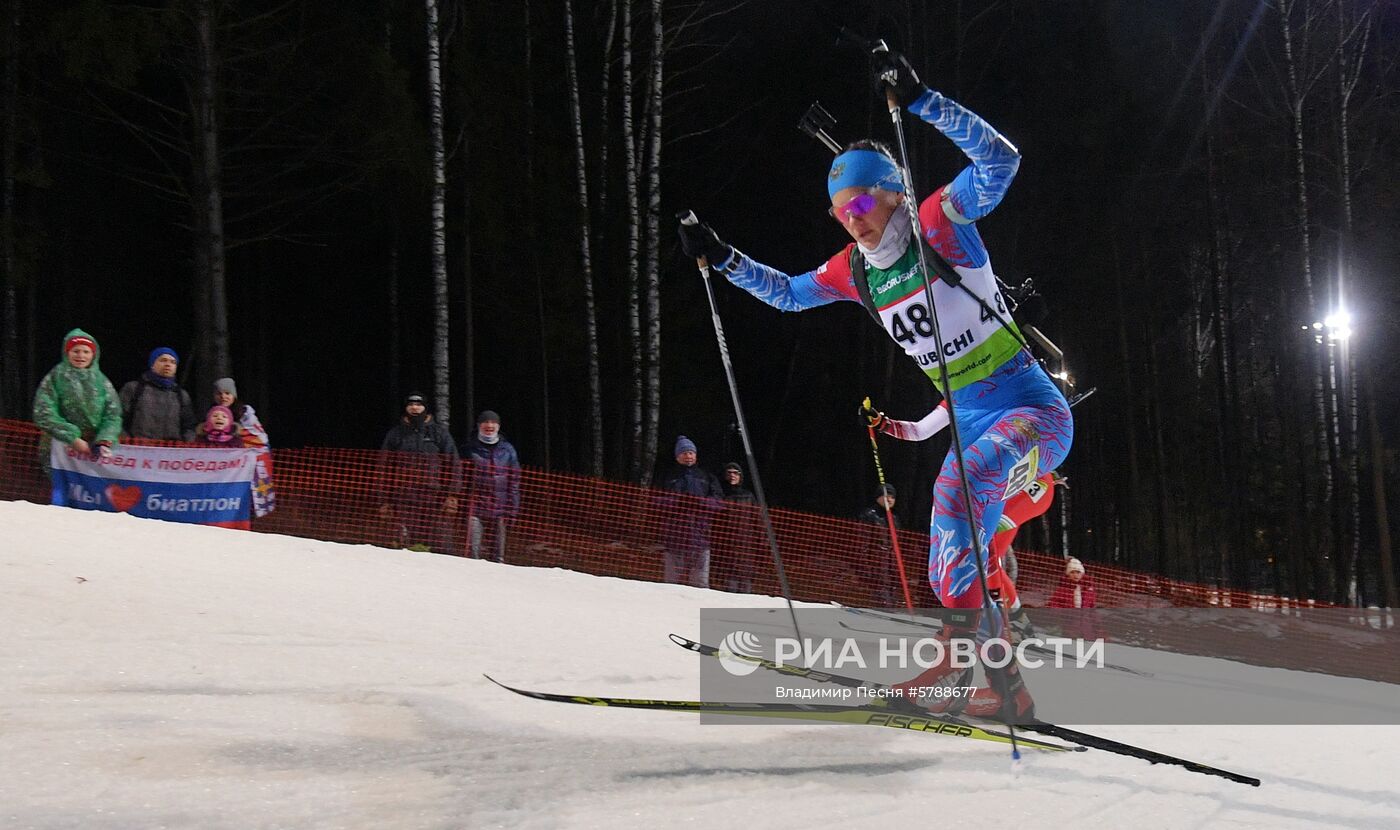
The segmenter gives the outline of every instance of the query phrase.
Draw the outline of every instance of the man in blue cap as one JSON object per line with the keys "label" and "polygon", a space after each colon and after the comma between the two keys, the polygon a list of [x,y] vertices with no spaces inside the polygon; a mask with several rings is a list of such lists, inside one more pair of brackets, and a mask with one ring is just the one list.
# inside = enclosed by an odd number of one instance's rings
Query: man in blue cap
{"label": "man in blue cap", "polygon": [[137,438],[156,440],[193,442],[199,419],[195,413],[190,395],[176,381],[179,358],[173,347],[161,346],[153,350],[148,357],[148,368],[139,379],[126,383],[119,393],[123,414],[123,426],[122,439]]}
{"label": "man in blue cap", "polygon": [[699,467],[697,447],[691,439],[683,435],[678,437],[674,449],[675,465],[663,478],[659,484],[660,489],[667,492],[657,502],[662,525],[661,540],[664,550],[664,578],[666,582],[708,588],[711,550],[710,533],[713,515],[724,509],[724,493],[717,478]]}

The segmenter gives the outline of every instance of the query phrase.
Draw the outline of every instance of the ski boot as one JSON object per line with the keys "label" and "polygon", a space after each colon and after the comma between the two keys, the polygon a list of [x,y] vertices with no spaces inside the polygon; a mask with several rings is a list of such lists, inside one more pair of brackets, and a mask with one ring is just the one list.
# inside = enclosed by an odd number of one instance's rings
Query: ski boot
{"label": "ski boot", "polygon": [[1013,655],[1007,654],[1005,645],[995,643],[988,646],[988,657],[994,662],[1000,663],[1007,657],[1011,657],[1010,663],[1000,668],[984,666],[988,685],[976,689],[960,708],[960,712],[966,716],[999,721],[1010,724],[1026,723],[1035,720],[1035,703],[1029,692]]}
{"label": "ski boot", "polygon": [[980,610],[943,609],[943,628],[934,637],[943,644],[940,660],[911,680],[891,685],[902,695],[898,699],[923,710],[947,713],[966,699],[958,695],[956,688],[972,686],[974,665],[954,666],[952,650],[954,641],[974,642]]}

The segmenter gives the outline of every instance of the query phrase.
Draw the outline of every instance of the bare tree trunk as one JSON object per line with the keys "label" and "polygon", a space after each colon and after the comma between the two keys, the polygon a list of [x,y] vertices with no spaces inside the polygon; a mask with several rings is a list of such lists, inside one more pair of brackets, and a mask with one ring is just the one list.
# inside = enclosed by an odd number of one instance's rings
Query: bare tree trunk
{"label": "bare tree trunk", "polygon": [[[1338,40],[1337,63],[1338,137],[1340,192],[1343,217],[1339,256],[1337,300],[1339,309],[1348,309],[1346,281],[1350,274],[1349,254],[1353,231],[1350,136],[1351,103],[1367,56],[1372,19],[1377,3],[1372,1],[1354,18],[1350,16],[1351,4],[1338,1],[1336,31]],[[1345,391],[1343,395],[1346,411],[1342,423],[1341,447],[1343,456],[1344,505],[1345,515],[1341,528],[1341,555],[1346,556],[1349,589],[1355,604],[1359,604],[1359,578],[1361,522],[1360,511],[1357,368],[1347,338],[1340,343]],[[1378,535],[1388,540],[1390,531],[1386,526]],[[1393,592],[1393,572],[1387,587]],[[1389,564],[1388,553],[1382,565]]]}
{"label": "bare tree trunk", "polygon": [[600,216],[607,215],[610,191],[608,183],[610,141],[611,91],[610,85],[618,20],[618,0],[607,0],[604,42],[601,51],[601,67],[599,89],[599,108],[597,121],[598,149],[596,161],[597,165],[593,179],[596,184],[597,211]]}
{"label": "bare tree trunk", "polygon": [[193,0],[193,19],[195,42],[195,76],[191,80],[191,109],[194,133],[193,144],[192,194],[195,217],[195,256],[201,288],[196,294],[198,302],[205,303],[202,316],[205,324],[197,332],[198,342],[195,386],[205,389],[213,380],[231,374],[223,213],[222,173],[219,139],[219,60],[215,35],[213,0]]}
{"label": "bare tree trunk", "polygon": [[1376,514],[1378,564],[1386,606],[1393,609],[1400,608],[1400,595],[1397,589],[1388,511],[1384,446],[1380,432],[1374,387],[1369,373],[1364,371],[1363,384],[1366,400],[1368,427],[1368,437],[1373,497]]}
{"label": "bare tree trunk", "polygon": [[589,207],[585,143],[578,77],[578,63],[572,5],[572,0],[565,0],[564,7],[566,45],[566,66],[571,119],[575,142],[575,161],[577,176],[580,258],[579,266],[583,282],[587,365],[589,396],[589,472],[596,477],[602,477],[604,453],[601,402],[601,381],[591,239],[592,234]]}
{"label": "bare tree trunk", "polygon": [[[552,469],[550,438],[550,419],[549,349],[543,271],[540,260],[538,217],[532,189],[527,189],[525,200],[527,217],[526,231],[535,278],[535,299],[540,357],[539,380],[540,425],[537,435],[544,470]],[[525,38],[523,43],[526,90],[525,144],[524,148],[526,180],[534,182],[535,124],[535,100],[533,88],[533,56],[532,13],[530,0],[525,0],[523,9]]]}
{"label": "bare tree trunk", "polygon": [[644,364],[644,379],[639,484],[649,485],[658,450],[661,397],[660,377],[661,363],[660,250],[661,246],[662,126],[664,50],[662,17],[663,0],[651,0],[651,61],[649,77],[647,179],[647,239],[644,281],[645,328],[643,350]]}
{"label": "bare tree trunk", "polygon": [[475,395],[475,356],[474,271],[472,254],[471,213],[470,145],[464,134],[460,145],[461,157],[461,169],[462,241],[460,270],[464,310],[463,319],[462,353],[464,374],[463,400],[465,404],[466,417],[471,424],[478,410]]}
{"label": "bare tree trunk", "polygon": [[[1312,322],[1319,319],[1312,277],[1310,232],[1311,222],[1307,183],[1307,153],[1304,118],[1307,101],[1316,77],[1308,76],[1300,50],[1308,48],[1312,22],[1310,0],[1277,0],[1285,63],[1285,76],[1294,160],[1296,233],[1301,246],[1300,263],[1303,291],[1303,312]],[[1316,547],[1320,556],[1334,558],[1328,533],[1327,508],[1333,496],[1333,485],[1330,430],[1322,353],[1317,349],[1307,348],[1312,387],[1314,449],[1316,468],[1322,479],[1322,491],[1316,503],[1307,505],[1310,526],[1319,530]],[[1295,32],[1294,20],[1295,11],[1303,17],[1300,28]]]}
{"label": "bare tree trunk", "polygon": [[[402,338],[400,302],[401,258],[401,226],[399,213],[396,207],[390,213],[391,236],[386,284],[387,296],[387,323],[389,336],[388,353],[388,388],[393,398],[392,417],[396,417],[401,411],[402,396],[407,391],[402,388]],[[392,57],[394,14],[390,6],[391,0],[384,0],[385,5],[383,9],[385,18],[382,47],[386,55]]]}
{"label": "bare tree trunk", "polygon": [[1146,338],[1148,346],[1148,361],[1150,374],[1153,433],[1153,445],[1155,468],[1155,482],[1158,505],[1157,510],[1157,527],[1158,545],[1156,571],[1167,576],[1176,570],[1170,566],[1168,535],[1168,525],[1171,514],[1168,478],[1169,473],[1165,443],[1164,409],[1161,403],[1161,389],[1154,336],[1149,330]]}
{"label": "bare tree trunk", "polygon": [[635,482],[641,481],[641,455],[643,376],[643,350],[640,313],[640,272],[641,242],[639,133],[635,124],[633,99],[635,92],[633,61],[635,47],[633,37],[634,24],[633,0],[621,0],[621,70],[620,83],[622,143],[624,156],[624,177],[627,241],[625,250],[626,288],[626,310],[629,357],[629,399],[627,403],[627,435],[628,479]]}
{"label": "bare tree trunk", "polygon": [[41,368],[38,362],[36,323],[38,311],[38,281],[30,278],[25,284],[25,341],[23,352],[25,356],[26,372],[23,387],[27,395],[38,387]]}
{"label": "bare tree trunk", "polygon": [[16,176],[18,132],[18,33],[21,23],[22,2],[11,0],[8,18],[0,21],[4,28],[3,106],[2,149],[0,149],[0,165],[4,165],[0,181],[0,266],[3,282],[3,308],[0,312],[0,388],[0,417],[24,418],[23,396],[20,385],[18,318],[17,312],[19,273],[16,251],[15,223]]}
{"label": "bare tree trunk", "polygon": [[1137,567],[1143,567],[1145,563],[1140,557],[1143,540],[1138,532],[1137,509],[1143,491],[1137,442],[1137,422],[1136,417],[1137,399],[1133,383],[1132,359],[1130,354],[1127,334],[1128,318],[1124,302],[1122,267],[1116,242],[1114,248],[1115,271],[1114,276],[1116,314],[1118,326],[1119,363],[1122,370],[1122,392],[1125,403],[1121,421],[1126,430],[1128,486],[1125,493],[1120,494],[1120,515],[1124,515],[1123,532],[1130,548],[1129,561]]}
{"label": "bare tree trunk", "polygon": [[398,226],[396,220],[389,255],[387,282],[387,309],[389,336],[388,361],[389,362],[388,387],[394,396],[394,411],[398,413],[401,403],[401,396],[406,392],[402,388],[402,350],[400,301],[399,297],[400,285],[400,246]]}
{"label": "bare tree trunk", "polygon": [[[1230,249],[1231,228],[1222,193],[1223,189],[1217,151],[1215,122],[1212,118],[1205,128],[1205,149],[1207,166],[1206,187],[1211,231],[1212,315],[1216,357],[1217,406],[1219,411],[1217,422],[1217,440],[1222,449],[1220,481],[1226,506],[1223,538],[1219,539],[1222,553],[1221,572],[1223,581],[1228,573],[1227,553],[1233,549],[1236,556],[1243,557],[1248,549],[1248,538],[1244,528],[1243,482],[1247,481],[1235,418],[1238,380],[1235,369]],[[1210,100],[1209,91],[1216,85],[1202,72],[1202,91],[1206,100]]]}
{"label": "bare tree trunk", "polygon": [[446,256],[445,204],[446,198],[446,173],[439,17],[438,0],[425,0],[427,61],[432,184],[430,261],[433,278],[434,331],[433,358],[435,419],[447,426],[451,423],[451,385],[449,351],[450,341],[450,311]]}

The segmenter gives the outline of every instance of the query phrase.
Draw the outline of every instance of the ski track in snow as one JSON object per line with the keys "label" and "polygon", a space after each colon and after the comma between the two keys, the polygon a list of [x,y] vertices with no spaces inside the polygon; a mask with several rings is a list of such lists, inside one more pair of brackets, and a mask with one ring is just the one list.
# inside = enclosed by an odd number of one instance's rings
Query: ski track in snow
{"label": "ski track in snow", "polygon": [[782,601],[406,552],[172,524],[17,503],[0,503],[0,727],[0,826],[7,828],[512,828],[799,827],[912,827],[980,816],[1018,828],[1400,827],[1400,797],[1393,784],[1400,727],[1165,726],[1095,727],[1089,730],[1264,778],[1260,789],[1102,753],[1028,755],[1022,772],[1013,775],[1005,747],[874,728],[801,725],[701,726],[693,714],[625,711],[533,701],[500,690],[480,675],[543,691],[690,698],[698,692],[698,660],[667,641],[668,631],[695,636],[701,607],[778,606]]}

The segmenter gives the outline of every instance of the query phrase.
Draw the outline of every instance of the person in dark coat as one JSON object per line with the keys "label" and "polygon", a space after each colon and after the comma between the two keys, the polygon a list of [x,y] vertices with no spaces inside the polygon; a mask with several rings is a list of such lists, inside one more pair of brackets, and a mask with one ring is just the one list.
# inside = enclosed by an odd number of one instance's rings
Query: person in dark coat
{"label": "person in dark coat", "polygon": [[380,509],[381,516],[392,522],[393,532],[392,545],[399,547],[424,546],[431,551],[451,553],[452,518],[458,510],[457,493],[461,487],[460,467],[455,443],[447,428],[434,420],[423,395],[414,392],[405,397],[403,416],[387,433],[381,448],[385,452],[380,475],[383,499]]}
{"label": "person in dark coat", "polygon": [[176,378],[179,357],[171,347],[162,346],[153,350],[148,357],[148,368],[139,379],[127,383],[121,388],[120,397],[123,415],[122,439],[135,438],[156,440],[194,442],[199,421],[188,392],[178,385]]}
{"label": "person in dark coat", "polygon": [[657,500],[662,525],[661,540],[664,551],[664,573],[666,582],[686,584],[696,587],[708,587],[711,548],[710,543],[711,521],[715,514],[724,509],[723,491],[716,477],[697,466],[698,456],[696,445],[687,437],[679,436],[675,446],[676,465],[661,479],[660,489],[666,493]]}
{"label": "person in dark coat", "polygon": [[500,432],[500,416],[492,410],[485,410],[477,417],[477,432],[463,447],[463,457],[468,465],[468,539],[469,553],[472,558],[482,558],[481,550],[485,536],[493,537],[493,544],[487,557],[496,562],[504,562],[507,539],[507,522],[519,515],[521,503],[519,458],[515,448]]}
{"label": "person in dark coat", "polygon": [[729,462],[724,469],[721,484],[725,499],[728,503],[718,520],[714,541],[715,563],[724,570],[724,590],[737,593],[752,593],[755,574],[763,552],[761,523],[756,500],[752,491],[745,487],[742,467],[736,462]]}
{"label": "person in dark coat", "polygon": [[895,511],[896,491],[893,485],[885,484],[878,488],[874,504],[868,506],[857,515],[857,520],[873,526],[867,535],[864,547],[865,553],[865,573],[873,577],[877,601],[887,608],[903,605],[902,588],[897,570],[886,512],[887,507],[894,519],[895,529],[899,528],[899,514]]}

